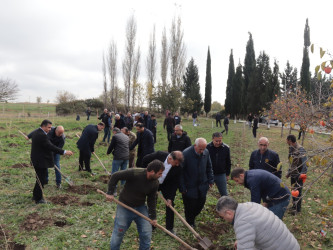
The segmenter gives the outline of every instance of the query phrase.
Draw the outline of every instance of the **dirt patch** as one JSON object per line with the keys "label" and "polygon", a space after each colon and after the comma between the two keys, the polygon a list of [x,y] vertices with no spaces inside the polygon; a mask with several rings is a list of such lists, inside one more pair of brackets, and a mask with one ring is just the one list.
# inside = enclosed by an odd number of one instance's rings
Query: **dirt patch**
{"label": "dirt patch", "polygon": [[87,202],[81,202],[81,205],[84,206],[93,206],[94,204],[95,203],[91,203],[86,201]]}
{"label": "dirt patch", "polygon": [[5,128],[4,127],[0,127],[0,130],[5,130]]}
{"label": "dirt patch", "polygon": [[82,130],[82,128],[80,127],[76,127],[72,129],[70,130]]}
{"label": "dirt patch", "polygon": [[8,242],[8,246],[7,247],[8,249],[17,250],[25,250],[26,248],[26,246],[15,242]]}
{"label": "dirt patch", "polygon": [[67,190],[73,193],[75,193],[85,195],[89,193],[97,192],[96,191],[97,187],[89,185],[83,184],[85,185],[77,186],[69,186]]}
{"label": "dirt patch", "polygon": [[75,205],[79,204],[79,197],[67,195],[60,195],[56,196],[47,198],[54,204],[56,204],[64,206],[71,205]]}
{"label": "dirt patch", "polygon": [[63,226],[67,225],[66,221],[58,221],[54,222],[54,225],[58,227],[65,227]]}
{"label": "dirt patch", "polygon": [[68,135],[66,135],[66,139],[72,139],[74,138]]}
{"label": "dirt patch", "polygon": [[8,146],[11,148],[15,148],[18,147],[18,144],[12,143],[11,142]]}
{"label": "dirt patch", "polygon": [[10,138],[19,137],[18,135],[14,134],[10,134],[9,136]]}
{"label": "dirt patch", "polygon": [[53,222],[51,218],[44,218],[40,217],[38,213],[36,212],[27,216],[21,226],[22,229],[28,231],[34,231],[39,230],[53,224]]}
{"label": "dirt patch", "polygon": [[24,163],[18,163],[13,165],[12,164],[11,168],[21,168],[30,167],[30,164]]}
{"label": "dirt patch", "polygon": [[98,180],[102,182],[107,184],[109,182],[110,176],[108,175],[103,175],[99,177]]}

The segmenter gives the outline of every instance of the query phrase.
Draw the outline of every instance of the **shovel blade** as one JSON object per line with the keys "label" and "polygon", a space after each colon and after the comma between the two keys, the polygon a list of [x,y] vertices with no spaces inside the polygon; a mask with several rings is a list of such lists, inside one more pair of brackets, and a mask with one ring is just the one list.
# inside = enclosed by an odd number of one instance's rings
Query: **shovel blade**
{"label": "shovel blade", "polygon": [[212,242],[206,237],[205,237],[201,239],[199,243],[199,245],[204,249],[208,249],[211,245],[212,247]]}

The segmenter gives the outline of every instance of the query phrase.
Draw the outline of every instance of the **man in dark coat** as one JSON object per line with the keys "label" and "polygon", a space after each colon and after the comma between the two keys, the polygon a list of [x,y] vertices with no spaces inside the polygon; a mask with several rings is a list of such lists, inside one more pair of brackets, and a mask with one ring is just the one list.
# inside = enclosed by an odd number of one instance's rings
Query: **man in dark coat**
{"label": "man in dark coat", "polygon": [[54,168],[54,158],[53,153],[57,154],[66,155],[70,155],[74,154],[70,151],[67,151],[57,147],[51,143],[47,135],[50,130],[52,126],[52,122],[48,120],[43,120],[41,124],[40,128],[34,131],[31,136],[32,141],[31,152],[31,161],[35,170],[36,174],[36,181],[35,186],[33,192],[33,198],[37,204],[47,203],[43,198],[43,194],[42,190],[46,181],[47,168]]}
{"label": "man in dark coat", "polygon": [[206,148],[207,144],[206,140],[203,138],[197,138],[194,145],[184,150],[183,153],[184,159],[181,176],[180,191],[182,193],[185,212],[186,221],[193,227],[195,226],[195,219],[197,215],[199,215],[204,206],[206,200],[206,196],[209,189],[213,185],[214,181],[212,166],[209,153]]}
{"label": "man in dark coat", "polygon": [[282,220],[283,217],[289,203],[291,194],[289,189],[280,179],[269,172],[261,169],[255,169],[246,171],[242,168],[235,168],[231,173],[231,179],[233,180],[238,184],[243,185],[251,191],[251,201],[256,203],[261,204],[261,199],[263,202],[263,206],[267,207],[271,211],[278,217]]}
{"label": "man in dark coat", "polygon": [[91,173],[92,173],[90,166],[90,164],[91,154],[94,153],[94,145],[98,136],[98,132],[104,129],[105,126],[103,122],[99,123],[97,124],[99,125],[87,125],[84,129],[81,136],[77,142],[77,146],[80,151],[79,160],[79,171],[84,170],[84,166],[85,166],[85,170]]}
{"label": "man in dark coat", "polygon": [[145,111],[142,118],[143,118],[144,123],[144,127],[150,130],[151,132],[152,130],[151,116],[148,114],[148,111]]}
{"label": "man in dark coat", "polygon": [[[183,161],[183,156],[182,152],[178,151],[174,151],[169,154],[168,152],[158,151],[147,155],[143,158],[142,165],[143,168],[147,168],[148,164],[153,161],[156,160],[163,162],[165,169],[162,175],[159,179],[159,189],[164,197],[170,205],[174,206],[174,201],[176,194],[176,192],[179,187],[180,181],[181,167],[180,165]],[[174,233],[173,229],[174,225],[174,214],[172,210],[166,205],[166,227],[170,232]]]}
{"label": "man in dark coat", "polygon": [[270,172],[276,176],[281,179],[282,174],[282,170],[280,168],[281,164],[278,163],[280,163],[279,156],[275,151],[268,149],[269,145],[269,139],[265,137],[261,137],[258,142],[258,147],[259,149],[252,152],[250,158],[249,165],[249,169],[262,169],[267,171]]}
{"label": "man in dark coat", "polygon": [[210,154],[213,170],[214,177],[214,181],[218,189],[221,196],[228,196],[227,187],[227,181],[229,177],[231,167],[230,150],[228,145],[222,142],[222,133],[217,132],[212,134],[212,142],[207,145],[207,148]]}
{"label": "man in dark coat", "polygon": [[167,130],[167,137],[168,141],[170,141],[172,133],[173,133],[175,124],[175,120],[174,119],[171,115],[171,113],[169,113],[167,118],[165,118],[163,128]]}
{"label": "man in dark coat", "polygon": [[177,113],[176,111],[174,117],[175,123],[176,125],[181,124],[181,120],[182,121],[180,116],[179,115],[178,111]]}
{"label": "man in dark coat", "polygon": [[126,117],[124,117],[125,127],[129,128],[127,129],[131,131],[133,127],[134,120],[130,112],[128,112]]}
{"label": "man in dark coat", "polygon": [[259,120],[257,115],[254,115],[253,122],[253,126],[252,130],[253,134],[253,137],[256,138],[257,131],[258,127]]}
{"label": "man in dark coat", "polygon": [[225,129],[220,133],[222,133],[226,132],[226,136],[228,134],[228,130],[229,122],[230,114],[229,114],[224,118],[223,125],[224,123],[224,127]]}
{"label": "man in dark coat", "polygon": [[191,140],[185,131],[183,131],[182,125],[176,125],[175,128],[175,133],[173,133],[169,142],[168,148],[168,152],[177,151],[184,151],[186,148],[191,146]]}
{"label": "man in dark coat", "polygon": [[218,127],[218,123],[219,124],[221,128],[221,121],[222,117],[220,113],[221,112],[218,112],[215,117],[216,121],[216,127]]}
{"label": "man in dark coat", "polygon": [[136,166],[141,168],[142,164],[142,160],[145,155],[149,154],[154,152],[154,140],[152,132],[148,129],[144,127],[144,124],[140,123],[136,123],[135,125],[137,132],[137,137],[133,144],[130,146],[129,150],[130,150],[134,149],[138,144],[137,157]]}
{"label": "man in dark coat", "polygon": [[125,124],[124,119],[121,118],[119,114],[116,114],[115,117],[115,121],[114,128],[117,128],[121,130],[124,126],[125,128]]}

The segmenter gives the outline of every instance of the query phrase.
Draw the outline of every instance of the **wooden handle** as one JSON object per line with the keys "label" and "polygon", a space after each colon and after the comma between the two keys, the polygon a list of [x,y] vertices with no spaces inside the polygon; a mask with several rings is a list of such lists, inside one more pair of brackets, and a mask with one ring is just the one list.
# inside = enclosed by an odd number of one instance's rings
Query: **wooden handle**
{"label": "wooden handle", "polygon": [[64,177],[66,182],[71,186],[73,186],[74,185],[72,181],[70,181],[68,177],[60,171],[60,170],[55,164],[54,167],[57,171],[59,171],[60,174]]}
{"label": "wooden handle", "polygon": [[29,140],[29,139],[22,131],[18,130],[19,133],[25,137],[25,139]]}
{"label": "wooden handle", "polygon": [[108,175],[110,175],[110,173],[109,173],[100,159],[95,153],[94,151],[93,153],[94,155],[98,160]]}
{"label": "wooden handle", "polygon": [[[145,219],[151,223],[152,221],[151,219],[144,215],[139,212],[131,207],[130,207],[116,199],[113,199],[113,201],[120,205],[136,214]],[[156,224],[156,227],[160,228],[163,231],[169,235],[174,238],[181,243],[186,247],[189,249],[196,249],[194,248],[193,248],[185,242],[182,240],[177,236],[173,234],[168,230],[162,226],[158,224]],[[106,196],[107,194],[101,190],[97,189],[97,192]]]}
{"label": "wooden handle", "polygon": [[197,238],[200,240],[202,240],[202,239],[198,233],[190,226],[187,222],[175,209],[172,205],[168,205],[167,201],[166,200],[160,192],[158,192],[159,197],[163,200],[166,205],[177,215],[180,219],[190,230],[195,236]]}

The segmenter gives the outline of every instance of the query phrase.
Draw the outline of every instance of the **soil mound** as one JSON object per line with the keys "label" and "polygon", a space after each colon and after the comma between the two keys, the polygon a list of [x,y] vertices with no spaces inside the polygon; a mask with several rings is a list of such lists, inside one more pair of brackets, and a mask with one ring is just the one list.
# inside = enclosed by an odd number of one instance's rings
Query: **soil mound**
{"label": "soil mound", "polygon": [[53,222],[51,218],[44,218],[40,217],[38,213],[36,212],[27,216],[21,226],[22,229],[28,231],[34,231],[39,230],[53,224]]}
{"label": "soil mound", "polygon": [[18,144],[12,143],[11,143],[7,145],[11,148],[15,148],[18,147]]}
{"label": "soil mound", "polygon": [[64,206],[71,205],[75,205],[79,204],[79,197],[67,195],[60,195],[56,196],[47,198],[54,204],[56,204]]}
{"label": "soil mound", "polygon": [[97,192],[96,191],[97,187],[85,184],[84,185],[78,186],[69,186],[67,190],[73,193],[85,195],[89,193]]}
{"label": "soil mound", "polygon": [[100,181],[107,184],[110,178],[110,176],[108,175],[103,175],[98,178],[99,180]]}
{"label": "soil mound", "polygon": [[12,164],[11,168],[21,168],[30,167],[30,165],[26,163],[18,163],[13,165]]}

